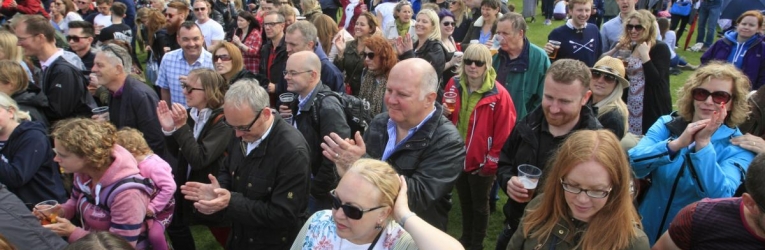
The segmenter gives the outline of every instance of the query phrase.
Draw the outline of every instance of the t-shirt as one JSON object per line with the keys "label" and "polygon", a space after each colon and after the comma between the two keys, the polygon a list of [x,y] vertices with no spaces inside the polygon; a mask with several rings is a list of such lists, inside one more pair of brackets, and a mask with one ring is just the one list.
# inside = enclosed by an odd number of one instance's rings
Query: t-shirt
{"label": "t-shirt", "polygon": [[126,42],[129,44],[131,43],[133,35],[130,27],[123,23],[115,24],[110,26],[103,29],[98,37],[99,42],[103,42],[114,39]]}
{"label": "t-shirt", "polygon": [[671,53],[671,57],[669,58],[674,58],[676,55],[675,49],[676,39],[676,35],[675,31],[670,30],[665,33],[663,38],[663,42],[667,44]]}
{"label": "t-shirt", "polygon": [[208,48],[212,46],[212,40],[224,40],[225,34],[223,27],[217,22],[211,19],[210,19],[203,24],[201,24],[197,19],[196,23],[199,27],[203,35],[204,35],[205,43]]}
{"label": "t-shirt", "polygon": [[112,25],[112,20],[111,15],[104,15],[99,13],[99,14],[95,16],[93,21],[94,27],[98,26],[99,25],[103,25],[105,29],[107,27],[108,27]]}
{"label": "t-shirt", "polygon": [[[393,13],[394,15],[394,9],[396,5],[396,3],[392,2],[386,2],[380,4],[376,6],[374,10],[376,14],[380,14],[383,17],[382,24],[386,25],[394,20]],[[382,27],[382,30],[385,30],[386,27]]]}

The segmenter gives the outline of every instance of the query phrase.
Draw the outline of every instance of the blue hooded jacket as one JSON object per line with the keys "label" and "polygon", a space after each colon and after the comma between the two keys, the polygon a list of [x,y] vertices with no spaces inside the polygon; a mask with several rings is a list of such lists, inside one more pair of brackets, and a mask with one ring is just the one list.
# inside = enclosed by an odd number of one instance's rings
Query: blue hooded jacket
{"label": "blue hooded jacket", "polygon": [[725,34],[725,38],[732,42],[733,49],[729,55],[728,54],[727,62],[734,64],[738,68],[742,68],[744,61],[744,57],[749,48],[757,41],[761,41],[761,34],[757,33],[742,44],[737,41],[737,35],[738,35],[736,31],[730,31]]}
{"label": "blue hooded jacket", "polygon": [[[724,38],[717,41],[701,56],[700,60],[702,65],[706,64],[713,60],[729,62],[733,63],[736,67],[742,70],[747,76],[751,83],[751,87],[754,91],[765,84],[765,44],[763,41],[765,38],[763,35],[757,34],[745,42],[743,46],[737,43],[737,33],[731,31],[725,34]],[[736,58],[736,62],[732,61]]]}

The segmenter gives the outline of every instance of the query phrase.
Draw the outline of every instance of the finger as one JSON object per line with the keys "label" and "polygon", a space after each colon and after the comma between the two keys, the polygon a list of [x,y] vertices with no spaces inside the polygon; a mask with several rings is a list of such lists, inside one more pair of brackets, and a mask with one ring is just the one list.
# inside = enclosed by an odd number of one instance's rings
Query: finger
{"label": "finger", "polygon": [[193,204],[195,208],[196,209],[200,212],[204,213],[205,214],[210,214],[205,212],[207,212],[213,210],[213,207],[210,206],[206,204],[201,203],[206,201],[198,201]]}
{"label": "finger", "polygon": [[337,150],[339,146],[338,141],[340,141],[343,139],[335,139],[340,137],[337,135],[333,132],[334,133],[331,133],[327,136],[323,137],[325,138],[325,143],[333,150]]}
{"label": "finger", "polygon": [[363,138],[363,137],[359,131],[357,131],[355,135],[355,139],[356,145],[362,148],[365,148],[365,144]]}
{"label": "finger", "polygon": [[208,174],[208,178],[210,179],[211,183],[211,184],[213,187],[214,188],[220,188],[220,186],[219,182],[218,182],[216,177],[211,174]]}

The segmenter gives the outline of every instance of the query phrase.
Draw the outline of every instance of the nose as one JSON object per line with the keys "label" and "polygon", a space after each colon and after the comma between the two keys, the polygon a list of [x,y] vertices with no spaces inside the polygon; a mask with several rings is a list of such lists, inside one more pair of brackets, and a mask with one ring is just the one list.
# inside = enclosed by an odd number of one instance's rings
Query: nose
{"label": "nose", "polygon": [[239,130],[235,130],[235,136],[240,138],[244,136],[245,132]]}
{"label": "nose", "polygon": [[336,208],[338,209],[333,209],[334,211],[334,216],[338,218],[339,219],[347,219],[347,218],[342,209],[343,208]]}
{"label": "nose", "polygon": [[590,197],[586,195],[586,194],[583,190],[581,193],[577,194],[577,195],[576,199],[580,202],[584,203],[589,202],[590,198]]}

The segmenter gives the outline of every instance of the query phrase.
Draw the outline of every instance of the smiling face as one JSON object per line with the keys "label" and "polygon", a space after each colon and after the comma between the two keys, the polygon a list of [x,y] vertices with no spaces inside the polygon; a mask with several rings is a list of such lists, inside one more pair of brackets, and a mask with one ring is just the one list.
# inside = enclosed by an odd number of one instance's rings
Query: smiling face
{"label": "smiling face", "polygon": [[357,37],[356,38],[372,34],[373,31],[371,29],[368,22],[367,17],[362,15],[363,16],[359,16],[355,24],[354,29],[354,37]]}
{"label": "smiling face", "polygon": [[738,24],[736,28],[739,37],[743,39],[748,39],[755,35],[754,34],[758,32],[760,28],[760,25],[756,17],[752,16],[747,16],[743,18],[742,18],[740,22]]}
{"label": "smiling face", "polygon": [[[200,79],[194,74],[189,74],[187,80],[188,89],[184,89],[183,93],[186,99],[186,103],[188,107],[193,107],[199,110],[203,109],[207,107],[207,103],[206,92],[197,89],[205,89]],[[188,90],[194,89],[189,94]]]}
{"label": "smiling face", "polygon": [[[441,21],[440,27],[441,29],[442,36],[446,36],[447,37],[452,35],[454,31],[455,25],[454,21],[455,22],[453,18],[449,16],[445,16]],[[445,25],[445,24],[449,24],[450,25]]]}
{"label": "smiling face", "polygon": [[204,38],[199,28],[193,25],[190,29],[184,28],[182,27],[178,32],[178,41],[186,57],[191,58],[197,58],[201,55],[203,47],[204,42]]}
{"label": "smiling face", "polygon": [[[633,42],[641,42],[644,37],[645,29],[637,18],[631,18],[628,24],[633,26],[633,27],[627,26],[627,30],[626,31]],[[638,27],[634,27],[635,26],[640,26]]]}
{"label": "smiling face", "polygon": [[550,126],[563,127],[569,125],[578,121],[579,116],[582,106],[585,105],[591,93],[589,90],[585,90],[583,84],[578,80],[574,80],[574,82],[569,84],[565,83],[559,83],[554,80],[548,75],[545,79],[542,104],[543,112],[547,121]]}
{"label": "smiling face", "polygon": [[[563,179],[563,182],[573,187],[589,190],[609,190],[611,187],[610,177],[605,166],[595,161],[591,160],[576,165],[571,170]],[[588,222],[599,211],[603,208],[608,200],[608,196],[604,198],[594,198],[590,197],[583,191],[577,194],[564,191],[565,200],[571,212],[572,216],[576,219],[584,222]]]}
{"label": "smiling face", "polygon": [[637,0],[616,0],[617,3],[619,7],[621,13],[624,14],[630,13],[634,11],[635,11],[635,5]]}
{"label": "smiling face", "polygon": [[587,4],[580,4],[576,3],[578,4],[574,4],[572,9],[570,9],[570,13],[573,18],[572,19],[573,22],[575,27],[583,27],[587,22],[590,17],[591,14],[592,6]]}
{"label": "smiling face", "polygon": [[193,8],[194,13],[200,23],[202,23],[206,22],[209,18],[209,8],[206,2],[202,1],[195,1]]}
{"label": "smiling face", "polygon": [[113,60],[111,60],[106,56],[104,52],[100,52],[95,55],[92,69],[92,73],[96,75],[98,80],[98,85],[106,85],[118,80],[118,75],[121,75],[122,68],[118,66],[113,64]]}
{"label": "smiling face", "polygon": [[40,51],[40,43],[47,43],[43,34],[32,35],[28,32],[26,28],[28,26],[24,23],[19,23],[14,30],[15,35],[18,37],[17,45],[23,48],[24,55],[29,56],[36,56]]}
{"label": "smiling face", "polygon": [[606,79],[607,73],[600,73],[601,76],[596,78],[595,74],[591,79],[590,87],[592,92],[592,96],[597,100],[602,100],[609,96],[613,92],[616,87],[618,83],[617,81],[610,81]]}
{"label": "smiling face", "polygon": [[[342,208],[332,210],[332,216],[337,228],[337,235],[342,238],[357,244],[367,244],[372,242],[379,232],[374,227],[384,221],[390,212],[390,206],[363,213],[361,219],[355,220],[347,218]],[[340,181],[335,191],[336,198],[340,200],[341,204],[353,206],[365,210],[380,206],[380,199],[382,192],[371,183],[358,174],[352,171],[345,174]]]}
{"label": "smiling face", "polygon": [[[722,105],[714,103],[711,95],[702,101],[693,100],[694,109],[693,122],[700,120],[707,119],[711,118],[715,111],[719,111]],[[710,78],[710,80],[702,84],[697,87],[698,88],[704,89],[712,93],[720,91],[725,92],[732,95],[733,91],[733,84],[732,79],[728,79]],[[726,110],[730,111],[733,105],[726,104]]]}
{"label": "smiling face", "polygon": [[494,20],[496,17],[499,11],[499,9],[495,9],[488,6],[482,6],[481,9],[481,14],[485,21],[486,20]]}
{"label": "smiling face", "polygon": [[427,15],[423,14],[418,14],[416,20],[415,28],[415,32],[420,38],[429,36],[433,30],[434,26],[430,19],[429,19]]}

